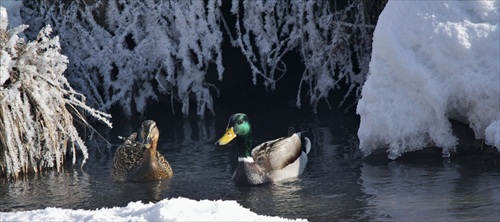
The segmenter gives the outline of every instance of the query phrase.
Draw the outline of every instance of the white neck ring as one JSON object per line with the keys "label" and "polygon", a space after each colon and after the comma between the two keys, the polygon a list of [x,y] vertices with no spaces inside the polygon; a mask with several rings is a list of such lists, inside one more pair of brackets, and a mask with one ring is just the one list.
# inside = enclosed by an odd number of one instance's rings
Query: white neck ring
{"label": "white neck ring", "polygon": [[238,157],[238,161],[240,162],[244,162],[253,163],[254,161],[255,160],[251,157]]}

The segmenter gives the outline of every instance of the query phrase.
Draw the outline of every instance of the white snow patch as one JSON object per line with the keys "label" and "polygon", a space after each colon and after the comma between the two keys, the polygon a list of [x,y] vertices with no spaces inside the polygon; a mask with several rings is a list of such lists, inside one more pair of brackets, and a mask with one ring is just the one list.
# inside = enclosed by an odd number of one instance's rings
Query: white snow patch
{"label": "white snow patch", "polygon": [[265,216],[259,215],[243,207],[235,201],[231,201],[215,200],[217,201],[204,200],[198,201],[185,198],[176,198],[172,199],[166,199],[156,203],[150,203],[144,204],[139,201],[130,203],[125,207],[104,208],[93,210],[76,210],[56,208],[48,208],[40,210],[0,213],[0,217],[2,221],[307,221],[302,219],[293,220],[277,217]]}
{"label": "white snow patch", "polygon": [[393,159],[406,152],[434,145],[443,148],[443,154],[447,154],[449,150],[455,148],[458,142],[452,131],[449,119],[455,119],[468,124],[474,131],[477,139],[485,138],[485,129],[490,126],[488,133],[487,142],[498,147],[498,125],[492,123],[500,118],[500,62],[498,1],[389,1],[381,15],[374,33],[372,57],[370,64],[370,74],[362,89],[362,97],[358,103],[357,112],[361,118],[358,134],[361,150],[366,155],[379,148],[388,148],[389,157]]}
{"label": "white snow patch", "polygon": [[500,147],[500,121],[498,120],[496,120],[487,127],[485,131],[485,143],[489,145],[494,146],[498,148]]}

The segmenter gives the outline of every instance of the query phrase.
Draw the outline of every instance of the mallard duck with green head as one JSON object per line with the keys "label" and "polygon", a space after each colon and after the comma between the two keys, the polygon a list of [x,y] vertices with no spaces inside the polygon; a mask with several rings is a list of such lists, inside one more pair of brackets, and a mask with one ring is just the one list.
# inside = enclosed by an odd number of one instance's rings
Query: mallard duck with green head
{"label": "mallard duck with green head", "polygon": [[311,142],[307,137],[303,136],[301,132],[295,132],[293,128],[289,128],[288,136],[265,142],[255,147],[252,147],[252,131],[250,121],[246,114],[240,113],[235,113],[230,118],[225,133],[216,143],[216,145],[225,145],[234,140],[238,142],[238,163],[232,178],[235,183],[239,185],[257,185],[267,183],[272,183],[302,174],[307,163],[308,159],[307,155],[311,148]]}
{"label": "mallard duck with green head", "polygon": [[111,175],[114,180],[142,182],[149,181],[166,179],[171,178],[173,174],[172,168],[164,156],[157,151],[157,145],[159,137],[159,131],[155,122],[151,120],[147,120],[142,123],[141,132],[142,143],[135,140],[138,133],[134,133],[126,139],[120,147],[116,151],[111,172]]}

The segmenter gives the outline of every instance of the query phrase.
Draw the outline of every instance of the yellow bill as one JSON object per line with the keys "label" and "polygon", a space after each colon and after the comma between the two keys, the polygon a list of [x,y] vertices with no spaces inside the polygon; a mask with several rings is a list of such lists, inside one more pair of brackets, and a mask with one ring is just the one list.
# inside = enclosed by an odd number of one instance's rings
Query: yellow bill
{"label": "yellow bill", "polygon": [[231,141],[236,137],[236,133],[235,135],[233,127],[229,127],[231,128],[227,129],[223,136],[218,140],[216,144],[221,145],[225,145],[229,143]]}

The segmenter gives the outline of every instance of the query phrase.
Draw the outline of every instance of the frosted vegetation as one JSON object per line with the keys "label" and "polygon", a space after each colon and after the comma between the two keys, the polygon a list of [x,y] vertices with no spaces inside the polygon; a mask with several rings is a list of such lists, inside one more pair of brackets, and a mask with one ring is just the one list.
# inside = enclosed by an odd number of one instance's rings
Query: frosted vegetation
{"label": "frosted vegetation", "polygon": [[486,144],[494,146],[500,151],[500,74],[499,1],[390,1],[380,16],[374,34],[372,59],[370,63],[370,73],[364,85],[357,109],[361,119],[358,135],[360,142],[360,149],[367,155],[376,149],[388,147],[389,157],[395,159],[403,153],[434,145],[443,149],[443,155],[448,156],[456,147],[458,140],[453,132],[449,119],[454,119],[469,125],[474,132],[476,139],[485,139]]}
{"label": "frosted vegetation", "polygon": [[358,97],[366,73],[370,57],[370,37],[374,27],[365,23],[364,10],[362,2],[358,1],[350,3],[343,9],[333,13],[331,9],[335,7],[327,1],[244,1],[241,8],[237,0],[233,0],[231,11],[237,18],[236,29],[236,36],[232,44],[239,46],[250,65],[253,76],[253,83],[257,84],[257,78],[262,77],[264,86],[274,89],[276,82],[286,74],[288,70],[282,59],[286,54],[293,50],[298,50],[305,66],[297,96],[297,107],[301,106],[301,93],[302,84],[307,84],[310,102],[315,109],[321,99],[326,99],[331,90],[339,87],[339,82],[344,81],[349,87],[346,97],[353,91]]}
{"label": "frosted vegetation", "polygon": [[61,48],[58,37],[51,38],[52,27],[48,25],[42,28],[34,41],[25,42],[18,34],[27,28],[26,24],[7,30],[8,19],[5,8],[0,7],[0,96],[0,177],[11,176],[16,178],[22,173],[37,172],[44,168],[54,168],[60,171],[65,160],[69,158],[72,164],[76,163],[77,148],[83,153],[83,163],[87,157],[87,149],[73,123],[80,122],[83,126],[88,125],[85,116],[90,115],[110,126],[109,115],[91,108],[85,104],[85,97],[73,89],[63,74],[67,67],[68,58],[60,53]]}
{"label": "frosted vegetation", "polygon": [[[119,106],[128,117],[145,111],[147,101],[170,97],[173,105],[180,104],[183,115],[189,115],[191,103],[195,102],[197,116],[204,117],[207,111],[213,113],[213,98],[218,92],[213,83],[207,82],[205,77],[209,69],[216,70],[219,82],[223,80],[223,75],[240,75],[240,73],[224,73],[221,46],[225,32],[234,47],[238,47],[246,58],[252,72],[254,84],[263,83],[268,89],[275,90],[277,82],[285,75],[302,75],[297,95],[297,106],[301,107],[302,99],[305,95],[314,108],[334,90],[345,84],[349,87],[346,97],[353,94],[359,96],[370,58],[371,34],[375,26],[366,24],[364,4],[361,0],[351,1],[341,8],[326,1],[276,1],[232,0],[228,19],[222,16],[222,0],[192,1],[124,1],[86,1],[80,0],[54,4],[54,0],[24,1],[23,20],[37,30],[45,23],[50,23],[60,37],[64,54],[69,57],[68,78],[76,90],[87,96],[89,105],[108,112],[113,106]],[[299,52],[305,66],[304,70],[290,72],[282,59],[286,54]],[[27,32],[28,36],[33,36],[33,32]],[[235,20],[231,26],[229,20]]]}
{"label": "frosted vegetation", "polygon": [[212,110],[212,98],[209,92],[209,85],[204,80],[204,75],[210,63],[216,64],[220,76],[223,70],[220,49],[222,34],[217,22],[220,18],[220,13],[217,7],[221,2],[211,1],[205,6],[203,1],[131,1],[98,1],[88,6],[84,1],[72,1],[67,4],[52,4],[53,1],[31,1],[24,4],[33,7],[34,11],[27,11],[26,19],[27,23],[50,22],[56,27],[65,53],[71,59],[67,76],[77,90],[87,96],[89,104],[102,110],[109,110],[115,103],[130,117],[134,110],[143,112],[148,99],[158,100],[158,92],[166,92],[182,103],[182,113],[188,113],[190,104],[189,95],[195,95],[199,115],[204,115],[205,109]]}

